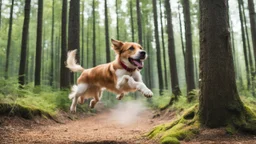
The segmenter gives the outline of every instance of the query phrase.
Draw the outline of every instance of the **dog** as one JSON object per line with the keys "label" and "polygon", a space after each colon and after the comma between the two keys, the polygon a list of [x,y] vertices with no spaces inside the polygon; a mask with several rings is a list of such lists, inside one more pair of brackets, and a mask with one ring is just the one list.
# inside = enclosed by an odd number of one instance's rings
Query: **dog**
{"label": "dog", "polygon": [[70,107],[70,112],[76,112],[77,103],[83,104],[84,100],[88,98],[93,98],[90,102],[90,108],[94,108],[95,104],[100,100],[103,90],[107,90],[116,94],[117,94],[116,99],[121,100],[126,93],[131,92],[140,91],[145,97],[149,98],[153,96],[153,92],[143,83],[142,78],[140,71],[143,67],[144,61],[147,57],[147,53],[143,49],[141,45],[137,43],[129,42],[124,42],[117,40],[111,39],[112,47],[116,55],[115,60],[111,62],[106,64],[102,64],[89,69],[85,69],[76,63],[75,55],[76,57],[76,50],[69,51],[67,56],[66,67],[75,72],[82,72],[80,76],[77,80],[77,85],[73,85],[71,90],[73,91],[69,94],[69,98],[72,99],[72,103]]}

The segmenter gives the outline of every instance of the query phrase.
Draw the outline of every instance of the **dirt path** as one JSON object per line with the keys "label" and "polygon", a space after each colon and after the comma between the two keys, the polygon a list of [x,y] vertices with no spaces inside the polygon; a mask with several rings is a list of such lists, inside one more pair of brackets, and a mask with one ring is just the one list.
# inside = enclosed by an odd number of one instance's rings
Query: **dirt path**
{"label": "dirt path", "polygon": [[[62,124],[58,124],[50,120],[46,121],[41,118],[33,121],[14,117],[8,117],[2,122],[0,118],[0,144],[4,143],[8,144],[13,143],[21,144],[34,143],[59,144],[71,143],[80,144],[130,144],[143,143],[141,144],[150,143],[155,144],[156,142],[146,140],[140,136],[151,130],[155,125],[169,121],[169,119],[175,115],[175,112],[171,113],[162,114],[161,117],[153,118],[153,114],[152,110],[146,109],[137,105],[129,105],[113,110],[109,110],[102,113],[99,113],[93,116],[86,116],[77,120],[69,120]],[[246,135],[235,135],[233,136],[225,134],[225,129],[209,130],[201,130],[201,134],[191,141],[187,142],[180,142],[184,144],[219,144],[217,143],[226,144],[256,144],[256,136]]]}
{"label": "dirt path", "polygon": [[109,110],[102,113],[80,119],[78,120],[65,122],[65,124],[58,124],[54,123],[50,124],[42,124],[43,122],[36,122],[42,125],[30,124],[23,122],[28,125],[15,125],[16,123],[20,123],[19,120],[14,121],[10,119],[9,122],[5,122],[6,126],[0,127],[0,143],[61,143],[81,143],[85,144],[90,143],[114,143],[143,143],[142,140],[141,135],[149,131],[153,126],[166,121],[167,120],[152,119],[153,114],[151,110],[145,109],[139,107],[135,105],[129,106],[123,109],[113,110]]}

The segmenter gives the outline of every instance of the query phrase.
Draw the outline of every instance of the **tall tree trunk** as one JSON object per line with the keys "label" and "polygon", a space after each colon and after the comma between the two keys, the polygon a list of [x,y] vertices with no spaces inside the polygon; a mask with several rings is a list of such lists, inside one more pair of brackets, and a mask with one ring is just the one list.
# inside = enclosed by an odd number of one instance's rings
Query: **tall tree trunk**
{"label": "tall tree trunk", "polygon": [[106,49],[106,62],[110,62],[110,49],[109,44],[110,46],[109,41],[109,34],[108,19],[108,11],[107,4],[107,0],[105,0],[105,35]]}
{"label": "tall tree trunk", "polygon": [[87,22],[87,37],[86,38],[87,50],[86,55],[87,53],[86,60],[87,64],[86,62],[87,68],[89,68],[89,35],[90,25],[89,21],[90,22],[88,17]]}
{"label": "tall tree trunk", "polygon": [[194,72],[193,52],[192,41],[191,23],[190,16],[190,7],[189,0],[183,0],[183,9],[185,24],[185,30],[186,48],[185,57],[186,57],[185,61],[186,73],[187,93],[188,96],[190,94],[188,93],[194,89],[195,89]]}
{"label": "tall tree trunk", "polygon": [[120,36],[119,38],[119,19],[118,6],[118,0],[115,1],[116,7],[116,26],[117,38],[119,41]]}
{"label": "tall tree trunk", "polygon": [[[180,5],[178,5],[178,14],[180,29],[180,35],[181,41],[182,51],[184,59],[185,62],[185,50],[183,38],[183,34],[182,25],[181,18],[180,9]],[[186,70],[185,71],[186,73]]]}
{"label": "tall tree trunk", "polygon": [[61,31],[61,59],[60,63],[61,67],[60,72],[60,88],[63,89],[68,88],[70,83],[70,72],[65,66],[65,62],[67,58],[67,26],[67,0],[63,0],[62,3],[62,14]]}
{"label": "tall tree trunk", "polygon": [[[255,11],[254,4],[253,0],[248,0],[248,4],[249,12],[250,20],[251,32],[253,47],[254,52],[255,64],[255,70],[256,68],[256,15]],[[254,74],[255,76],[255,71]]]}
{"label": "tall tree trunk", "polygon": [[248,59],[247,50],[245,37],[244,24],[242,12],[242,9],[241,0],[238,0],[239,14],[241,25],[242,37],[243,47],[245,62],[246,70],[247,84],[247,88],[249,89],[251,85],[250,74]]}
{"label": "tall tree trunk", "polygon": [[29,58],[30,60],[29,55],[29,39],[27,39],[27,45],[26,58],[25,72],[25,84],[28,84],[30,82],[29,77]]}
{"label": "tall tree trunk", "polygon": [[[76,59],[79,64],[79,57],[80,39],[79,35],[80,27],[80,0],[70,0],[69,18],[68,31],[68,48],[69,52],[71,50],[77,49],[77,52]],[[71,73],[70,78],[71,85],[72,84],[74,84],[74,73]]]}
{"label": "tall tree trunk", "polygon": [[81,17],[82,24],[81,22],[82,26],[81,30],[82,28],[82,40],[81,38],[82,42],[81,57],[81,65],[84,66],[84,9],[85,3],[83,0],[82,5],[82,19]]}
{"label": "tall tree trunk", "polygon": [[95,0],[93,0],[93,13],[92,11],[93,15],[93,47],[92,45],[93,51],[93,66],[96,66],[96,29],[95,24],[96,26],[95,19],[96,19],[95,14]]}
{"label": "tall tree trunk", "polygon": [[159,39],[158,30],[158,26],[157,11],[156,0],[152,0],[153,6],[154,23],[155,29],[155,39],[156,43],[157,57],[157,68],[158,72],[159,88],[159,94],[162,95],[163,95],[163,84],[162,69],[161,57],[161,53]]}
{"label": "tall tree trunk", "polygon": [[24,14],[24,19],[22,35],[21,48],[20,60],[19,71],[19,84],[21,85],[21,89],[22,87],[25,83],[25,73],[28,62],[27,64],[27,51],[28,35],[29,26],[30,14],[30,6],[31,0],[27,0],[25,1]]}
{"label": "tall tree trunk", "polygon": [[10,13],[9,26],[8,37],[7,44],[6,57],[5,72],[5,79],[8,79],[8,75],[9,61],[10,50],[11,42],[12,27],[13,19],[13,14],[14,0],[12,0],[11,8],[10,9]]}
{"label": "tall tree trunk", "polygon": [[37,30],[36,48],[36,56],[35,73],[35,86],[39,86],[41,83],[41,78],[40,80],[41,72],[41,61],[42,45],[42,30],[43,26],[42,24],[43,20],[42,22],[43,16],[43,0],[38,0],[38,9]]}
{"label": "tall tree trunk", "polygon": [[165,84],[165,88],[168,89],[168,84],[167,71],[167,67],[166,56],[166,52],[164,40],[164,33],[163,18],[164,18],[162,10],[162,6],[161,1],[163,0],[159,0],[160,4],[160,18],[161,30],[162,44],[163,55],[164,69]]}
{"label": "tall tree trunk", "polygon": [[200,0],[200,11],[201,15],[200,20],[200,80],[201,78],[200,91],[201,91],[199,101],[199,117],[202,124],[211,127],[215,127],[226,126],[229,121],[230,121],[231,117],[236,115],[240,118],[241,111],[243,110],[243,106],[238,94],[235,79],[234,67],[232,57],[232,53],[230,41],[230,35],[228,23],[228,10],[227,6],[228,0]]}
{"label": "tall tree trunk", "polygon": [[138,40],[139,44],[143,45],[142,44],[142,30],[141,17],[140,2],[140,0],[136,0],[136,4],[137,18],[138,32]]}
{"label": "tall tree trunk", "polygon": [[54,0],[52,2],[52,23],[51,38],[51,55],[50,53],[51,57],[51,61],[50,72],[49,78],[50,86],[53,86],[53,81],[54,77],[53,79],[54,73],[54,5],[55,7],[54,2]]}
{"label": "tall tree trunk", "polygon": [[133,43],[135,39],[134,38],[134,27],[133,14],[133,9],[132,0],[130,0],[130,14],[131,18],[130,16],[131,22],[131,27],[132,37],[132,41]]}
{"label": "tall tree trunk", "polygon": [[[172,17],[171,13],[172,13],[170,4],[169,0],[165,0],[165,5],[167,20],[167,25],[168,43],[168,48],[169,60],[171,76],[171,81],[172,93],[175,95],[174,100],[177,100],[179,95],[181,94],[180,87],[179,89],[179,84],[177,70],[176,60],[175,49],[174,37],[172,21]],[[172,103],[173,99],[171,99],[170,104]]]}
{"label": "tall tree trunk", "polygon": [[241,3],[242,9],[244,21],[245,26],[244,24],[245,28],[244,26],[245,30],[246,38],[248,48],[249,62],[250,69],[251,79],[252,82],[251,83],[252,89],[251,87],[252,93],[252,95],[255,96],[255,92],[254,88],[255,90],[254,77],[254,72],[253,59],[251,51],[251,47],[249,37],[248,31],[247,22],[245,14],[244,2],[242,0]]}

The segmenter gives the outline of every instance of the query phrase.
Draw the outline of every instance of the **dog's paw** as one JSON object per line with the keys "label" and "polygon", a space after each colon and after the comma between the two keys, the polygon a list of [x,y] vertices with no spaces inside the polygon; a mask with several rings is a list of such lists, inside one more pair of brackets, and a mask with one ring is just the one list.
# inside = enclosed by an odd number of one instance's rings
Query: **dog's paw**
{"label": "dog's paw", "polygon": [[142,89],[141,91],[145,97],[150,98],[153,96],[153,92],[151,90],[147,89]]}
{"label": "dog's paw", "polygon": [[124,94],[123,93],[118,95],[117,94],[116,99],[121,100],[123,98]]}
{"label": "dog's paw", "polygon": [[75,113],[76,111],[76,106],[71,105],[70,107],[70,111],[71,113]]}

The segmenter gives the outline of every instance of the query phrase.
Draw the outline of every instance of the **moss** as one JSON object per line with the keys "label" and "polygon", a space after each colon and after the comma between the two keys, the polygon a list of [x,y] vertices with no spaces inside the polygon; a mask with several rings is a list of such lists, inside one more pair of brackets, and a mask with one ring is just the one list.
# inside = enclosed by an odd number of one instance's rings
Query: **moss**
{"label": "moss", "polygon": [[232,134],[230,135],[237,133],[237,132],[236,128],[232,125],[229,124],[225,129],[226,129],[227,134]]}
{"label": "moss", "polygon": [[40,116],[44,115],[48,117],[52,118],[51,114],[48,113],[42,110],[21,105],[12,103],[0,103],[0,115],[15,116],[13,115],[18,116],[19,116],[26,119],[31,119],[35,116]]}
{"label": "moss", "polygon": [[177,138],[173,137],[166,137],[160,142],[163,144],[180,144],[179,140]]}
{"label": "moss", "polygon": [[199,130],[200,124],[198,120],[198,115],[197,117],[196,113],[198,109],[198,105],[196,105],[190,108],[186,111],[184,113],[180,118],[174,121],[167,124],[160,125],[156,127],[149,133],[146,135],[150,138],[153,138],[160,137],[161,144],[162,143],[169,143],[167,142],[174,140],[175,143],[176,141],[175,140],[189,140],[199,133]]}

